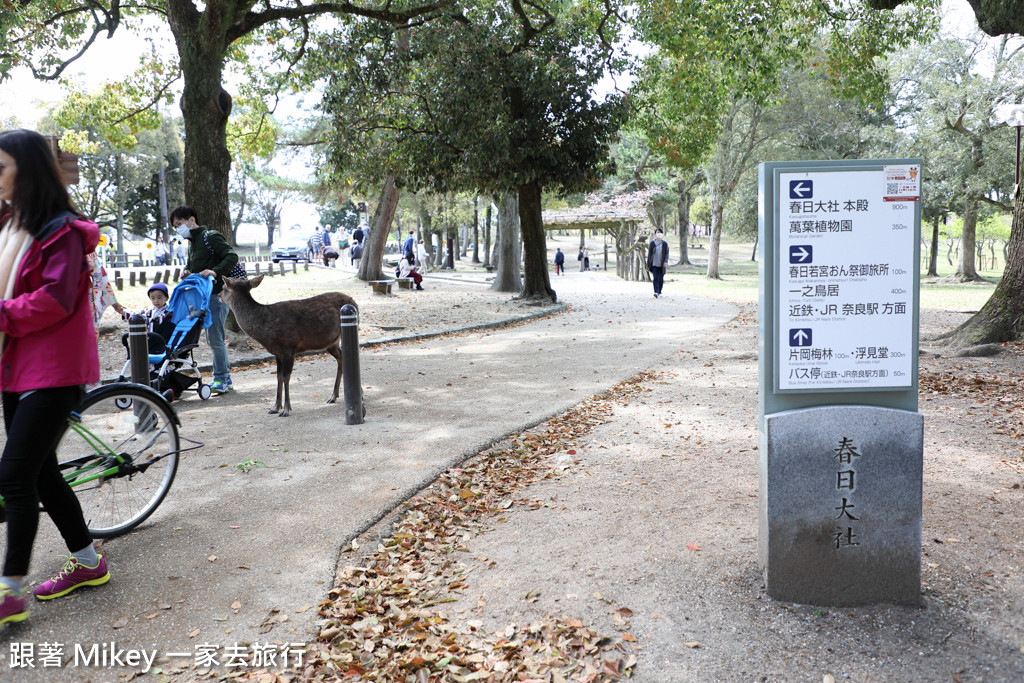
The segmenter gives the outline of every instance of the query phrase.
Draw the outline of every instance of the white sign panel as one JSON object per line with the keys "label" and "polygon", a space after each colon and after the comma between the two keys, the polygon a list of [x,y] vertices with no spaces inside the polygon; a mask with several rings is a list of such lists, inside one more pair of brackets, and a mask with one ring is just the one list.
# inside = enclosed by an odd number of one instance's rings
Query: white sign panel
{"label": "white sign panel", "polygon": [[906,165],[864,170],[780,173],[778,186],[779,240],[776,292],[778,297],[777,390],[856,390],[913,387],[913,340],[916,244],[913,203],[920,198],[920,167]]}

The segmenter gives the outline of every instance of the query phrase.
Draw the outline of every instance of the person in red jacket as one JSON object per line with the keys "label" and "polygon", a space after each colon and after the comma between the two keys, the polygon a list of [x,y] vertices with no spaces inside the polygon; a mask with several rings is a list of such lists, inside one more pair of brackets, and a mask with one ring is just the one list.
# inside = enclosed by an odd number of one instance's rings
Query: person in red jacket
{"label": "person in red jacket", "polygon": [[66,417],[84,395],[83,385],[99,380],[99,364],[90,298],[92,277],[86,256],[98,246],[98,226],[76,214],[48,143],[37,133],[26,130],[0,132],[0,395],[7,438],[0,460],[0,488],[7,524],[6,554],[0,584],[0,624],[26,620],[27,575],[38,524],[40,501],[60,532],[71,554],[61,571],[33,591],[38,600],[56,599],[82,586],[100,585],[110,579],[104,559],[97,554],[77,497],[58,471],[55,449]]}

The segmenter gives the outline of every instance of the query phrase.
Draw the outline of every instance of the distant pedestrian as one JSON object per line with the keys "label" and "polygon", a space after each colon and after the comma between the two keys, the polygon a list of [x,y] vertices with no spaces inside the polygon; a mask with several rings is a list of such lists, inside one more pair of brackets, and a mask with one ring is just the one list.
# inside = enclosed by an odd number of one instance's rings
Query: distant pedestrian
{"label": "distant pedestrian", "polygon": [[362,244],[364,240],[365,236],[364,231],[360,225],[354,230],[352,234],[352,238],[355,244]]}
{"label": "distant pedestrian", "polygon": [[416,246],[416,259],[418,266],[422,269],[427,268],[427,262],[428,254],[426,249],[424,240],[420,239]]}
{"label": "distant pedestrian", "polygon": [[663,232],[659,229],[655,231],[654,238],[649,244],[646,262],[647,268],[651,271],[652,275],[654,292],[654,297],[659,298],[662,293],[665,272],[669,258],[669,248],[667,243],[663,238]]}
{"label": "distant pedestrian", "polygon": [[410,231],[403,244],[403,249],[402,247],[403,254],[409,256],[413,262],[415,259],[415,245],[416,243],[413,231]]}
{"label": "distant pedestrian", "polygon": [[590,266],[589,251],[586,247],[583,250],[583,266],[582,271],[590,271]]}
{"label": "distant pedestrian", "polygon": [[578,253],[578,257],[579,267],[580,272],[583,272],[584,268],[583,260],[584,256],[584,249],[585,248],[581,247]]}
{"label": "distant pedestrian", "polygon": [[363,246],[361,242],[355,242],[350,249],[350,257],[351,265],[355,266],[358,269],[363,252]]}
{"label": "distant pedestrian", "polygon": [[322,262],[322,249],[324,245],[324,233],[321,226],[317,226],[313,235],[309,241],[309,247],[313,254],[314,263],[321,264]]}
{"label": "distant pedestrian", "polygon": [[556,252],[554,259],[554,261],[556,268],[556,275],[564,275],[564,266],[565,256],[561,249],[557,247]]}
{"label": "distant pedestrian", "polygon": [[165,242],[158,236],[155,243],[154,250],[154,260],[156,265],[165,265],[165,260],[168,253],[168,248]]}
{"label": "distant pedestrian", "polygon": [[175,241],[175,252],[178,265],[185,265],[187,262],[187,247],[180,239]]}

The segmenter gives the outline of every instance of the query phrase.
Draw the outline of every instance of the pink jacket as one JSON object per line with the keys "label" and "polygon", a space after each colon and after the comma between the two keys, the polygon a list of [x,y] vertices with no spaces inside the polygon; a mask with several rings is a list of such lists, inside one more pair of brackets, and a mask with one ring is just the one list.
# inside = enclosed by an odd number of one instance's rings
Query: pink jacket
{"label": "pink jacket", "polygon": [[[0,391],[21,392],[35,389],[79,385],[95,382],[99,380],[99,362],[90,302],[91,279],[86,257],[98,244],[99,230],[93,222],[66,213],[54,218],[33,241],[20,265],[12,299],[0,301],[0,331],[7,334],[0,362]],[[0,216],[0,224],[7,219]]]}

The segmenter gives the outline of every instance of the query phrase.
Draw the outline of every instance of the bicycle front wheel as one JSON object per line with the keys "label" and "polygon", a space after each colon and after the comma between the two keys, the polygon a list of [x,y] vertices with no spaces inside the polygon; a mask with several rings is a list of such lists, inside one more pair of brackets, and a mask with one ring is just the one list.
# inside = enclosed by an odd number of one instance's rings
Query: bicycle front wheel
{"label": "bicycle front wheel", "polygon": [[118,383],[90,392],[69,417],[56,451],[61,472],[79,499],[88,528],[94,537],[107,538],[122,534],[136,527],[151,515],[165,498],[176,474],[180,450],[177,417],[168,402],[155,391],[142,385]]}

